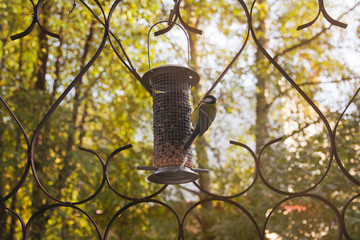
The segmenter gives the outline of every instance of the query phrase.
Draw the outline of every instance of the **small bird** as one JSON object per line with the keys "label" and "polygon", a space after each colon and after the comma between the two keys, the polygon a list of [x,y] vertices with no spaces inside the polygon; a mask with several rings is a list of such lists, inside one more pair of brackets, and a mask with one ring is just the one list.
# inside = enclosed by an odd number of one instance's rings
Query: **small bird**
{"label": "small bird", "polygon": [[191,121],[195,128],[194,130],[184,145],[183,149],[185,150],[189,149],[189,148],[195,139],[198,135],[201,136],[206,132],[214,120],[216,116],[217,110],[217,98],[211,95],[206,95],[200,102],[198,106],[194,111],[191,116]]}

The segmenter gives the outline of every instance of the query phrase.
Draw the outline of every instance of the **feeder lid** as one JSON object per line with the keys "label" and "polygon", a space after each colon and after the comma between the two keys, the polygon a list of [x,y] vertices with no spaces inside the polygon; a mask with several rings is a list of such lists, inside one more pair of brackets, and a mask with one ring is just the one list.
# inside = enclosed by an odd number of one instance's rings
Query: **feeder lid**
{"label": "feeder lid", "polygon": [[150,69],[149,71],[144,74],[142,78],[144,82],[145,87],[147,87],[151,89],[152,87],[151,81],[152,77],[162,74],[168,73],[172,73],[187,74],[189,78],[189,82],[191,87],[197,85],[200,80],[200,77],[198,73],[194,70],[190,68],[179,65],[170,64],[166,64],[166,65],[161,66]]}
{"label": "feeder lid", "polygon": [[180,167],[174,166],[172,167],[164,167],[160,168],[152,174],[147,178],[150,182],[162,184],[181,184],[196,181],[199,177],[197,173],[186,167]]}

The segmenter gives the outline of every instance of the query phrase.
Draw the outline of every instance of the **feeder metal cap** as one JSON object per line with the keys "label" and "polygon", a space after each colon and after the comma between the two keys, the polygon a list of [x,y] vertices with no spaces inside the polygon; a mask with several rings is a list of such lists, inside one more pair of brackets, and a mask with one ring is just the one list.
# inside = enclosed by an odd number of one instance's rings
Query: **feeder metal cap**
{"label": "feeder metal cap", "polygon": [[171,64],[168,64],[157,67],[151,69],[143,75],[142,79],[146,88],[152,89],[152,86],[151,79],[155,76],[162,74],[168,73],[172,73],[187,74],[189,78],[189,83],[191,87],[197,85],[200,80],[200,77],[198,73],[194,70],[190,68],[179,65]]}

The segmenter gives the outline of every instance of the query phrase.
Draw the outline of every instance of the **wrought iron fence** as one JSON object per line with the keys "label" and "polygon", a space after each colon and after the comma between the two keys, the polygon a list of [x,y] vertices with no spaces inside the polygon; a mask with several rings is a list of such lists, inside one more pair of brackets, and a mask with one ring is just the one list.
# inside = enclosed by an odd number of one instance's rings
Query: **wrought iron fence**
{"label": "wrought iron fence", "polygon": [[[248,146],[239,142],[231,141],[233,145],[246,149],[251,155],[255,164],[255,171],[252,183],[243,191],[235,195],[225,196],[210,192],[205,189],[196,182],[193,182],[194,186],[208,197],[193,204],[182,217],[166,202],[154,198],[160,194],[169,186],[165,185],[155,192],[147,196],[138,198],[127,196],[119,192],[113,187],[109,178],[109,166],[113,158],[119,153],[132,147],[132,145],[122,146],[111,153],[105,161],[94,151],[82,148],[80,150],[93,154],[99,161],[102,167],[102,177],[99,181],[99,186],[94,193],[83,200],[75,202],[65,202],[48,192],[39,179],[34,159],[35,144],[42,129],[57,108],[93,64],[102,52],[107,42],[111,44],[113,50],[124,65],[142,84],[147,91],[151,92],[150,86],[146,85],[127,56],[121,42],[111,30],[110,26],[112,15],[121,1],[115,0],[107,16],[101,3],[95,0],[96,5],[101,9],[103,19],[97,15],[85,1],[79,0],[85,7],[103,27],[103,37],[99,47],[94,55],[51,107],[41,121],[32,135],[26,133],[22,125],[4,99],[0,96],[1,100],[25,138],[28,150],[28,157],[24,171],[20,180],[7,195],[1,197],[0,203],[5,203],[17,193],[22,187],[27,178],[34,177],[37,185],[48,198],[52,199],[55,203],[48,205],[34,213],[29,220],[25,223],[21,215],[14,210],[6,207],[4,209],[15,216],[21,224],[23,239],[27,239],[32,225],[35,220],[42,217],[44,213],[52,209],[62,207],[71,208],[77,210],[86,216],[94,226],[98,239],[108,239],[110,231],[116,219],[123,213],[131,207],[143,203],[156,203],[168,209],[173,215],[178,225],[178,239],[184,239],[184,225],[190,213],[197,207],[208,202],[219,201],[235,206],[246,215],[253,225],[259,239],[265,239],[267,225],[274,212],[285,202],[297,198],[308,198],[320,201],[324,204],[336,215],[338,227],[338,239],[358,239],[360,235],[352,236],[348,233],[345,222],[348,206],[356,199],[360,198],[360,193],[348,199],[340,211],[331,200],[310,192],[324,182],[334,159],[341,172],[356,186],[360,186],[360,182],[346,169],[337,151],[336,136],[338,125],[348,108],[359,94],[360,88],[356,92],[336,122],[335,127],[331,127],[327,119],[318,107],[262,45],[259,40],[252,22],[252,13],[256,0],[249,9],[243,0],[238,1],[246,15],[248,28],[245,42],[233,60],[209,90],[210,94],[226,73],[241,54],[250,38],[255,42],[257,47],[292,86],[306,101],[317,114],[325,126],[330,139],[330,156],[324,175],[314,184],[306,189],[296,192],[285,191],[274,186],[264,177],[262,170],[261,157],[264,150],[282,139],[276,139],[269,142],[263,147],[258,155]],[[103,190],[105,185],[109,186],[112,191],[121,198],[130,201],[118,211],[109,222],[103,236],[94,219],[79,206],[91,201]],[[243,206],[233,199],[246,195],[253,187],[256,181],[261,181],[266,187],[279,194],[284,196],[283,200],[277,203],[267,215],[264,226],[260,226],[251,213]],[[12,40],[20,39],[31,33],[37,24],[46,35],[56,38],[61,38],[58,34],[51,32],[41,25],[39,13],[44,0],[39,0],[36,4],[31,0],[33,7],[33,19],[29,27],[21,33],[11,36]],[[310,27],[318,18],[322,14],[327,21],[338,27],[346,28],[347,25],[332,18],[327,12],[323,0],[318,0],[318,12],[313,21],[299,26],[298,30]],[[160,34],[170,30],[179,21],[185,29],[191,32],[199,33],[199,31],[187,25],[181,17],[180,10],[180,1],[175,1],[175,6],[169,21],[169,27],[158,34]],[[115,39],[123,52],[119,54],[110,37]],[[32,171],[32,175],[28,172]]]}

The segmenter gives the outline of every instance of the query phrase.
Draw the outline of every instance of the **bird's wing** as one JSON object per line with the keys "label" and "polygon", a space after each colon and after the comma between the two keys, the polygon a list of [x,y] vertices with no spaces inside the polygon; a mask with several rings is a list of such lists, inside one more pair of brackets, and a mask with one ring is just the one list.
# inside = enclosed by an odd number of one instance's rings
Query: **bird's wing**
{"label": "bird's wing", "polygon": [[202,136],[207,130],[210,126],[211,125],[210,118],[206,111],[202,108],[200,108],[199,111],[199,125],[200,131],[199,135]]}
{"label": "bird's wing", "polygon": [[195,126],[197,123],[199,119],[199,112],[200,108],[197,108],[192,112],[191,117],[191,121],[193,126]]}

